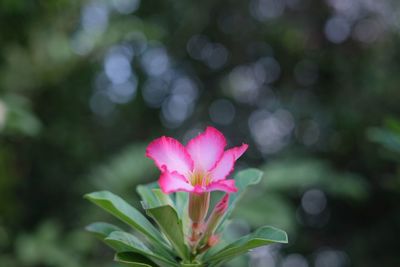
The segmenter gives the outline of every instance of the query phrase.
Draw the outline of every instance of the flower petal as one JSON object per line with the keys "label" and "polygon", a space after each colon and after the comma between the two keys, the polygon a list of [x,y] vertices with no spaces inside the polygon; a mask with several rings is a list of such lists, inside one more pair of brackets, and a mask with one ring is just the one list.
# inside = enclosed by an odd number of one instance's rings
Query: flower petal
{"label": "flower petal", "polygon": [[233,170],[234,168],[235,158],[233,154],[228,151],[226,151],[218,162],[216,166],[210,172],[212,181],[224,180]]}
{"label": "flower petal", "polygon": [[193,192],[194,188],[187,180],[184,176],[176,172],[170,172],[166,169],[165,168],[163,172],[162,172],[158,182],[160,187],[163,192],[167,194],[179,191]]}
{"label": "flower petal", "polygon": [[205,131],[196,137],[189,141],[186,148],[188,152],[193,160],[195,170],[208,171],[214,167],[223,154],[224,148],[226,146],[226,142],[225,138],[221,132],[216,129],[212,127],[207,127]]}
{"label": "flower petal", "polygon": [[165,166],[169,172],[173,172],[175,171],[183,175],[187,174],[193,170],[193,162],[185,147],[178,141],[172,138],[163,136],[151,142],[148,146],[146,150],[146,156],[154,160],[155,163],[160,170],[163,171],[163,166]]}
{"label": "flower petal", "polygon": [[231,179],[226,179],[228,180],[221,180],[214,182],[210,183],[207,187],[207,191],[213,191],[217,190],[220,191],[224,191],[228,193],[233,193],[238,191],[238,190],[235,185],[235,180]]}
{"label": "flower petal", "polygon": [[242,144],[241,146],[237,147],[235,147],[224,152],[223,156],[221,158],[218,162],[216,166],[212,169],[210,173],[211,173],[212,181],[216,181],[223,180],[233,171],[235,162],[243,153],[247,150],[248,146],[247,144]]}
{"label": "flower petal", "polygon": [[243,155],[246,150],[247,150],[248,146],[247,144],[242,144],[241,146],[232,148],[226,151],[227,152],[231,152],[234,156],[235,157],[235,161]]}

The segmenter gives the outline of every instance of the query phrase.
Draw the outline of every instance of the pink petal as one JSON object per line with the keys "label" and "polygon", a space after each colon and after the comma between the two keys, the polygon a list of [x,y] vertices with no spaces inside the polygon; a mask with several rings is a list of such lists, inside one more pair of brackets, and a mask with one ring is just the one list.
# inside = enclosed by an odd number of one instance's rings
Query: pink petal
{"label": "pink petal", "polygon": [[226,142],[224,135],[216,129],[212,127],[207,127],[205,131],[196,137],[189,141],[186,148],[188,152],[193,160],[195,169],[203,171],[208,171],[214,167],[223,154]]}
{"label": "pink petal", "polygon": [[206,187],[198,185],[195,185],[194,188],[195,189],[191,192],[197,194],[201,194],[207,192],[208,192]]}
{"label": "pink petal", "polygon": [[233,154],[228,151],[226,151],[218,162],[216,166],[212,169],[210,173],[213,181],[223,180],[232,172],[234,168],[235,158]]}
{"label": "pink petal", "polygon": [[246,150],[247,150],[248,146],[247,144],[242,144],[241,146],[232,148],[226,151],[226,152],[230,152],[234,154],[235,160],[236,160],[242,156]]}
{"label": "pink petal", "polygon": [[151,142],[148,146],[146,150],[146,156],[154,160],[155,163],[160,170],[163,171],[163,166],[166,166],[167,170],[171,172],[175,171],[183,175],[187,174],[193,170],[193,162],[185,147],[178,141],[172,138],[163,136]]}
{"label": "pink petal", "polygon": [[160,187],[163,192],[167,194],[179,191],[193,192],[194,188],[187,180],[184,176],[176,172],[172,172],[172,173],[165,169],[161,174],[161,175],[158,182]]}
{"label": "pink petal", "polygon": [[235,161],[247,150],[248,146],[247,144],[243,144],[239,147],[235,147],[224,152],[223,156],[221,158],[218,162],[216,166],[211,171],[211,176],[213,181],[216,181],[225,179],[233,170]]}
{"label": "pink petal", "polygon": [[213,182],[207,186],[207,191],[215,191],[215,190],[228,192],[229,193],[233,193],[238,191],[238,190],[235,185],[235,180],[231,179],[226,179],[228,180],[222,180],[214,182]]}

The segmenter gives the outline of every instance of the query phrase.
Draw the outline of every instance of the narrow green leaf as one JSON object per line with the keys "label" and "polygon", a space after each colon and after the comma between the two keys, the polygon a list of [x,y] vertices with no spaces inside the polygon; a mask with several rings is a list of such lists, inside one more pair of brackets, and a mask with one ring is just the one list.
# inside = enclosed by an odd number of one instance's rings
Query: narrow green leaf
{"label": "narrow green leaf", "polygon": [[161,235],[155,227],[147,220],[145,216],[118,196],[110,192],[106,191],[99,191],[101,192],[96,192],[85,195],[85,198],[89,200],[103,209],[129,225],[149,238],[149,240],[153,241],[153,245],[159,249],[165,255],[169,254],[169,247],[166,243]]}
{"label": "narrow green leaf", "polygon": [[144,201],[148,207],[154,207],[159,205],[158,199],[152,190],[153,189],[157,188],[157,183],[149,183],[151,184],[142,185],[138,185],[136,188],[136,190],[140,196],[143,202]]}
{"label": "narrow green leaf", "polygon": [[114,259],[115,261],[130,267],[157,267],[157,265],[151,261],[149,259],[138,253],[130,252],[119,252],[121,253],[116,253]]}
{"label": "narrow green leaf", "polygon": [[181,267],[203,267],[205,266],[204,263],[199,262],[195,262],[189,263],[182,262],[181,265]]}
{"label": "narrow green leaf", "polygon": [[250,169],[243,170],[234,175],[235,184],[238,189],[238,192],[230,195],[229,203],[229,207],[226,213],[219,226],[217,231],[220,231],[224,224],[224,223],[228,217],[229,218],[235,207],[235,206],[242,196],[246,190],[248,186],[258,184],[261,180],[263,173],[263,172],[257,169],[253,168],[248,168]]}
{"label": "narrow green leaf", "polygon": [[85,229],[90,232],[94,234],[99,238],[103,240],[105,238],[111,233],[115,231],[122,231],[120,228],[112,224],[107,223],[103,222],[96,222],[86,226],[86,228]]}
{"label": "narrow green leaf", "polygon": [[188,212],[188,193],[186,192],[176,192],[175,195],[175,204],[176,210],[178,213],[178,215],[182,222],[184,235],[188,235],[189,234],[190,226],[190,220]]}
{"label": "narrow green leaf", "polygon": [[180,257],[183,259],[187,259],[188,255],[187,247],[186,246],[182,227],[182,223],[177,214],[176,210],[172,207],[168,205],[164,205],[166,206],[162,206],[151,208],[146,210],[149,215],[154,219],[162,231],[171,243]]}
{"label": "narrow green leaf", "polygon": [[238,256],[245,253],[254,248],[266,245],[273,243],[287,243],[288,241],[287,234],[282,230],[269,226],[265,226],[258,229],[254,232],[241,238],[226,246],[220,250],[210,255],[205,255],[205,261],[218,263],[230,260],[234,257]]}
{"label": "narrow green leaf", "polygon": [[[159,205],[157,206],[169,205],[173,207],[174,207],[174,204],[172,200],[169,195],[162,192],[161,189],[157,188],[153,188],[155,189],[152,189],[153,193],[156,197],[158,199]],[[156,206],[151,206],[154,207]]]}
{"label": "narrow green leaf", "polygon": [[176,192],[175,195],[175,206],[180,218],[182,219],[185,212],[186,210],[187,212],[188,197],[188,193],[186,192]]}
{"label": "narrow green leaf", "polygon": [[149,258],[153,260],[160,261],[168,264],[171,266],[178,266],[177,262],[171,260],[150,250],[143,242],[134,236],[126,232],[114,231],[107,237],[104,241],[111,246],[118,249],[119,252],[133,252],[138,253]]}

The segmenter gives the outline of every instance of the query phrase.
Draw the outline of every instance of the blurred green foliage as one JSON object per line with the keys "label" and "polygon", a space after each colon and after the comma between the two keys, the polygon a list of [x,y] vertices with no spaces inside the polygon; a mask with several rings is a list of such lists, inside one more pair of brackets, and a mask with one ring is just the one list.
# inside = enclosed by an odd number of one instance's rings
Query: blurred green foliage
{"label": "blurred green foliage", "polygon": [[36,1],[8,0],[0,3],[0,266],[21,267],[118,266],[110,262],[111,252],[84,233],[83,228],[89,221],[108,219],[81,199],[84,193],[104,188],[122,196],[139,208],[135,185],[156,180],[158,174],[144,155],[145,146],[153,138],[164,134],[186,140],[206,125],[211,124],[223,131],[232,145],[247,141],[251,148],[240,162],[243,166],[257,166],[265,171],[264,183],[247,194],[235,215],[232,231],[241,233],[262,224],[271,224],[289,231],[289,246],[257,251],[229,266],[242,266],[248,261],[254,266],[312,266],[400,266],[396,237],[400,230],[400,167],[400,110],[398,85],[400,81],[398,18],[399,3],[395,1],[311,1],[307,0],[185,1],[94,0],[90,1]]}

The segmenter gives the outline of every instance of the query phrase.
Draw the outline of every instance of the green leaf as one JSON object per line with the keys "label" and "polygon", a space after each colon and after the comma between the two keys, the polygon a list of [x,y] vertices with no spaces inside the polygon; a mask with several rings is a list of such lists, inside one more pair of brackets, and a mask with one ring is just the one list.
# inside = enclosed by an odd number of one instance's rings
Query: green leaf
{"label": "green leaf", "polygon": [[400,134],[389,129],[383,128],[372,128],[368,129],[367,134],[368,138],[372,141],[380,144],[387,149],[394,152],[400,153]]}
{"label": "green leaf", "polygon": [[190,220],[188,212],[188,193],[186,192],[176,192],[175,195],[175,204],[176,210],[178,213],[179,218],[182,220],[183,230],[184,234],[188,235],[189,233],[190,224]]}
{"label": "green leaf", "polygon": [[114,260],[127,266],[136,267],[157,267],[157,265],[151,261],[149,259],[138,253],[130,252],[121,252],[115,254]]}
{"label": "green leaf", "polygon": [[269,226],[265,226],[260,228],[254,232],[241,238],[226,246],[220,250],[214,253],[209,255],[205,255],[205,261],[210,262],[218,262],[218,263],[230,260],[234,257],[238,256],[245,253],[254,248],[266,245],[273,243],[287,243],[288,241],[287,234],[282,230]]}
{"label": "green leaf", "polygon": [[156,188],[157,188],[157,183],[149,183],[151,184],[142,185],[138,185],[136,189],[141,198],[146,204],[146,206],[150,207],[154,207],[159,205],[158,199],[152,190]]}
{"label": "green leaf", "polygon": [[205,264],[200,262],[194,261],[196,262],[187,263],[183,262],[181,263],[181,267],[204,267],[205,265]]}
{"label": "green leaf", "polygon": [[170,196],[171,195],[165,194],[163,193],[159,187],[158,189],[158,184],[156,183],[149,183],[151,184],[137,186],[137,191],[141,197],[143,202],[142,201],[142,205],[146,208],[145,209],[166,205],[169,205],[175,207],[175,205]]}
{"label": "green leaf", "polygon": [[94,234],[99,238],[103,240],[105,238],[110,234],[115,231],[122,231],[120,228],[114,225],[108,223],[102,222],[96,222],[87,226],[85,229],[90,232]]}
{"label": "green leaf", "polygon": [[11,135],[20,135],[35,136],[39,133],[42,128],[42,125],[39,119],[32,110],[31,104],[29,99],[16,94],[6,94],[1,101],[0,105],[6,107],[5,119],[6,117],[4,128],[3,130],[7,133]]}
{"label": "green leaf", "polygon": [[117,248],[119,252],[133,252],[138,253],[151,259],[156,261],[160,261],[168,264],[171,266],[179,266],[176,262],[166,258],[162,255],[157,254],[152,251],[140,240],[134,236],[126,232],[114,231],[104,240],[107,244],[114,248]]}
{"label": "green leaf", "polygon": [[176,192],[175,195],[175,206],[180,218],[182,219],[184,216],[186,210],[187,212],[188,199],[188,195],[190,195],[186,192]]}
{"label": "green leaf", "polygon": [[246,190],[248,186],[258,184],[261,180],[263,173],[263,172],[257,169],[253,168],[248,168],[250,169],[243,170],[239,172],[234,176],[235,184],[238,189],[238,192],[234,194],[231,194],[229,200],[229,207],[226,213],[219,226],[217,231],[220,231],[223,226],[223,225],[227,218],[229,218],[235,207],[237,203]]}
{"label": "green leaf", "polygon": [[146,236],[153,242],[155,246],[161,250],[163,254],[168,254],[169,246],[165,242],[163,238],[156,228],[146,219],[146,217],[133,207],[128,204],[128,203],[118,196],[110,192],[106,191],[99,191],[101,192],[96,192],[85,195],[85,198],[89,200],[103,209],[129,225]]}
{"label": "green leaf", "polygon": [[173,207],[174,207],[174,203],[168,194],[163,193],[160,188],[156,188],[152,189],[153,193],[156,197],[158,199],[159,205],[157,206],[169,205]]}
{"label": "green leaf", "polygon": [[182,223],[177,214],[176,210],[172,207],[168,205],[164,205],[166,206],[162,206],[151,208],[146,210],[149,215],[155,220],[161,230],[172,244],[179,256],[183,259],[187,259],[188,255],[187,247],[186,247],[184,235],[182,227]]}

